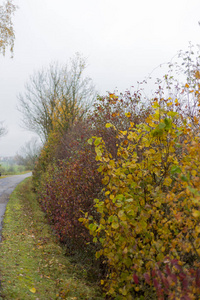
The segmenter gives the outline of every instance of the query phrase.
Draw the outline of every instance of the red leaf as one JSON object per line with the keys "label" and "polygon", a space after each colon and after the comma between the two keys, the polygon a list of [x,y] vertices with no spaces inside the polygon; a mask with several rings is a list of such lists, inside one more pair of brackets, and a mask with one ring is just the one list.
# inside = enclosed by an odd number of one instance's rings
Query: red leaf
{"label": "red leaf", "polygon": [[167,279],[168,278],[163,278],[163,283],[165,292],[168,293],[169,291],[169,283]]}
{"label": "red leaf", "polygon": [[181,281],[185,279],[186,277],[187,276],[183,273],[179,273],[179,277]]}
{"label": "red leaf", "polygon": [[200,287],[200,269],[197,269],[196,274],[196,283],[197,287]]}
{"label": "red leaf", "polygon": [[166,269],[165,267],[167,275],[171,276],[169,275],[171,275],[171,271],[168,265],[166,265]]}
{"label": "red leaf", "polygon": [[187,290],[188,288],[188,281],[186,277],[182,282],[182,283],[184,290]]}
{"label": "red leaf", "polygon": [[148,273],[145,273],[144,276],[145,281],[150,285],[151,283],[150,277]]}
{"label": "red leaf", "polygon": [[176,283],[177,283],[177,276],[174,274],[172,274],[170,275],[172,280]]}
{"label": "red leaf", "polygon": [[159,284],[157,280],[155,279],[153,279],[153,282],[156,289],[160,288],[159,287]]}
{"label": "red leaf", "polygon": [[156,276],[156,272],[154,268],[152,271],[152,277],[155,277]]}
{"label": "red leaf", "polygon": [[139,284],[138,276],[135,274],[133,274],[133,277],[135,284]]}

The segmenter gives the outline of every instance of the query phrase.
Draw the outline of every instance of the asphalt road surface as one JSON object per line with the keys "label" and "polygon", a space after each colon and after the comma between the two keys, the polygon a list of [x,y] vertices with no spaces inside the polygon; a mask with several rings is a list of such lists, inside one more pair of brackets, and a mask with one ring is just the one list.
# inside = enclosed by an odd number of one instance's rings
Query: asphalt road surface
{"label": "asphalt road surface", "polygon": [[[11,194],[18,184],[26,178],[31,176],[33,174],[31,173],[32,172],[21,175],[16,175],[5,178],[0,179],[0,233],[2,229],[2,224],[3,218],[9,198],[10,194]],[[0,236],[0,241],[1,239],[1,234]]]}

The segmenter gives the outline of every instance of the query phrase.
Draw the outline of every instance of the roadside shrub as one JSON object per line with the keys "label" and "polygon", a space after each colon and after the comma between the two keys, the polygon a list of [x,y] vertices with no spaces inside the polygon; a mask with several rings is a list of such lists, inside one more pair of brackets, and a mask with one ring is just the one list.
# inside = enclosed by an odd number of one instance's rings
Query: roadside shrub
{"label": "roadside shrub", "polygon": [[127,91],[123,94],[118,95],[110,92],[107,96],[99,97],[93,106],[92,110],[88,116],[88,120],[91,129],[93,129],[91,136],[96,136],[100,137],[104,140],[107,150],[111,153],[114,158],[117,154],[116,137],[116,131],[111,126],[109,129],[105,127],[108,122],[112,123],[116,129],[121,130],[126,130],[129,128],[130,122],[134,123],[134,126],[144,121],[147,116],[151,113],[151,109],[150,102],[146,101],[144,104],[142,101],[142,96],[139,91],[133,93],[132,95],[130,91]]}
{"label": "roadside shrub", "polygon": [[[105,289],[108,297],[119,299],[160,299],[179,297],[176,299],[194,299],[199,292],[199,259],[200,211],[199,204],[200,168],[199,164],[200,134],[199,126],[200,106],[200,86],[199,57],[196,65],[191,59],[192,51],[183,57],[182,69],[178,70],[186,76],[187,84],[179,83],[171,72],[157,80],[158,88],[151,100],[142,96],[140,92],[118,94],[111,93],[104,97],[99,97],[84,117],[73,122],[73,126],[63,133],[54,131],[50,134],[47,142],[44,146],[34,171],[34,181],[40,202],[60,240],[66,244],[70,253],[79,248],[83,252],[96,251],[96,258],[107,262],[109,270],[105,281],[103,277],[101,282]],[[87,139],[93,146],[87,144]]]}
{"label": "roadside shrub", "polygon": [[[171,99],[163,99],[159,102],[156,98],[152,106],[153,114],[147,116],[144,122],[135,126],[131,121],[128,130],[117,130],[113,124],[109,123],[105,127],[116,129],[117,149],[117,158],[113,157],[107,148],[102,138],[96,137],[90,138],[89,143],[95,145],[96,159],[99,163],[98,171],[103,175],[104,193],[104,199],[95,199],[95,207],[100,216],[99,223],[90,215],[79,219],[90,231],[94,241],[101,243],[102,247],[96,254],[97,259],[102,255],[107,258],[110,271],[105,282],[103,282],[107,294],[117,299],[143,299],[150,296],[146,294],[147,286],[145,280],[145,274],[153,270],[158,262],[164,262],[166,255],[171,260],[175,259],[182,265],[185,273],[191,268],[200,268],[200,231],[199,227],[200,221],[200,151],[200,133],[197,127],[193,127],[190,119],[184,119],[178,113],[173,111],[173,104]],[[198,295],[198,283],[186,295]],[[175,285],[172,292],[178,291]],[[197,124],[198,119],[194,119]]]}
{"label": "roadside shrub", "polygon": [[[144,276],[146,283],[155,287],[157,299],[161,300],[166,298],[169,299],[196,299],[200,293],[200,269],[188,268],[184,267],[176,258],[171,260],[167,256],[166,259],[162,262],[157,263],[154,269],[152,269],[150,273],[145,273]],[[138,279],[136,275],[134,275],[134,279],[135,283],[139,283]]]}
{"label": "roadside shrub", "polygon": [[56,164],[50,165],[42,179],[42,183],[40,187],[39,200],[42,206],[53,226],[59,239],[69,247],[76,248],[81,248],[92,240],[88,230],[77,220],[83,215],[83,211],[91,214],[96,219],[98,219],[98,214],[93,207],[93,198],[98,197],[102,188],[101,181],[101,176],[97,171],[95,157],[89,146],[88,148],[81,151],[77,159],[69,162],[60,161]]}
{"label": "roadside shrub", "polygon": [[[83,212],[94,213],[93,202],[94,198],[99,197],[99,194],[103,187],[100,173],[97,170],[97,162],[95,158],[95,149],[87,144],[87,139],[93,135],[99,134],[106,139],[107,145],[112,153],[116,155],[116,139],[115,132],[112,128],[106,129],[105,126],[107,120],[111,120],[118,124],[123,124],[124,128],[128,126],[127,117],[123,114],[128,108],[134,106],[135,110],[132,115],[128,116],[132,121],[133,119],[137,123],[147,114],[142,108],[136,108],[139,103],[139,96],[130,96],[127,91],[125,96],[118,97],[111,93],[108,97],[102,97],[94,106],[94,110],[88,114],[87,119],[79,120],[62,136],[58,133],[52,132],[47,143],[45,144],[40,156],[34,172],[34,179],[35,185],[38,189],[40,202],[49,219],[54,225],[54,227],[61,241],[67,244],[85,245],[91,239],[87,229],[78,221]],[[138,110],[142,113],[137,117]],[[100,110],[100,114],[96,113]]]}
{"label": "roadside shrub", "polygon": [[33,172],[33,183],[35,191],[40,189],[40,185],[41,179],[43,175],[47,171],[48,165],[55,161],[55,154],[56,150],[60,143],[61,137],[60,133],[58,132],[51,132],[48,140],[44,145],[36,162],[35,161],[35,166]]}

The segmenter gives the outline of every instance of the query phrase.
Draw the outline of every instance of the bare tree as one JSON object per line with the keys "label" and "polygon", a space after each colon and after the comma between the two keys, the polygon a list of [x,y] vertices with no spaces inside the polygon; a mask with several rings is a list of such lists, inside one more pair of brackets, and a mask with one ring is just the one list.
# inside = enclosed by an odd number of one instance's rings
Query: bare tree
{"label": "bare tree", "polygon": [[89,107],[95,95],[94,87],[90,78],[82,76],[86,66],[85,60],[77,53],[74,58],[71,59],[69,64],[61,65],[57,62],[51,64],[48,68],[40,70],[30,77],[28,82],[25,86],[25,90],[24,94],[20,94],[18,97],[19,102],[18,109],[22,114],[22,126],[30,131],[37,133],[43,141],[47,140],[49,133],[55,129],[66,131],[73,123],[76,119],[82,117]]}
{"label": "bare tree", "polygon": [[0,6],[0,51],[4,56],[7,47],[10,47],[11,54],[13,51],[15,37],[12,20],[12,16],[14,13],[17,7],[14,5],[13,5],[12,1],[7,0],[5,4],[1,5]]}
{"label": "bare tree", "polygon": [[[2,5],[0,5],[0,53],[3,53],[4,56],[5,54],[6,49],[9,45],[11,53],[13,53],[14,41],[15,37],[12,20],[12,16],[16,9],[16,6],[11,3],[13,2],[8,0]],[[3,122],[0,122],[0,137],[4,136],[7,132],[7,128],[3,125]]]}
{"label": "bare tree", "polygon": [[15,161],[20,165],[24,165],[27,169],[32,170],[39,155],[41,149],[41,145],[39,143],[37,138],[32,138],[31,140],[26,143],[25,144],[19,151],[19,153],[17,153],[15,157]]}
{"label": "bare tree", "polygon": [[0,137],[1,137],[7,134],[7,129],[3,124],[3,122],[0,122]]}

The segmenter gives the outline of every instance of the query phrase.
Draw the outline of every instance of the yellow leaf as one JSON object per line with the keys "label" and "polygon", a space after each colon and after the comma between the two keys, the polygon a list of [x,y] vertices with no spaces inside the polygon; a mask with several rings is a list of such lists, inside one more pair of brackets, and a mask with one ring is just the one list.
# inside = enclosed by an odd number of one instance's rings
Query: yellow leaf
{"label": "yellow leaf", "polygon": [[167,106],[171,106],[173,103],[174,102],[169,102],[168,101]]}
{"label": "yellow leaf", "polygon": [[105,127],[108,128],[112,127],[112,124],[110,123],[106,123]]}
{"label": "yellow leaf", "polygon": [[196,170],[192,170],[191,173],[193,176],[196,176],[197,174]]}
{"label": "yellow leaf", "polygon": [[172,179],[170,177],[166,177],[163,184],[167,186],[170,186],[172,182]]}
{"label": "yellow leaf", "polygon": [[187,88],[189,88],[189,84],[186,83],[185,86]]}
{"label": "yellow leaf", "polygon": [[36,289],[34,287],[29,290],[31,293],[36,293]]}
{"label": "yellow leaf", "polygon": [[192,215],[197,218],[200,217],[200,211],[198,210],[193,210]]}
{"label": "yellow leaf", "polygon": [[195,116],[194,115],[194,120],[195,124],[198,124],[199,122],[198,118]]}
{"label": "yellow leaf", "polygon": [[198,79],[200,79],[200,72],[198,71],[195,72],[195,77]]}
{"label": "yellow leaf", "polygon": [[114,93],[110,93],[112,94],[109,94],[109,98],[112,100],[117,100],[118,99],[118,95],[117,97]]}
{"label": "yellow leaf", "polygon": [[131,113],[129,112],[124,114],[126,115],[126,117],[130,118],[131,117]]}
{"label": "yellow leaf", "polygon": [[127,135],[127,131],[120,131],[120,134],[125,135]]}
{"label": "yellow leaf", "polygon": [[121,210],[118,212],[118,216],[120,220],[125,221],[126,219],[126,215],[125,215],[123,210]]}

